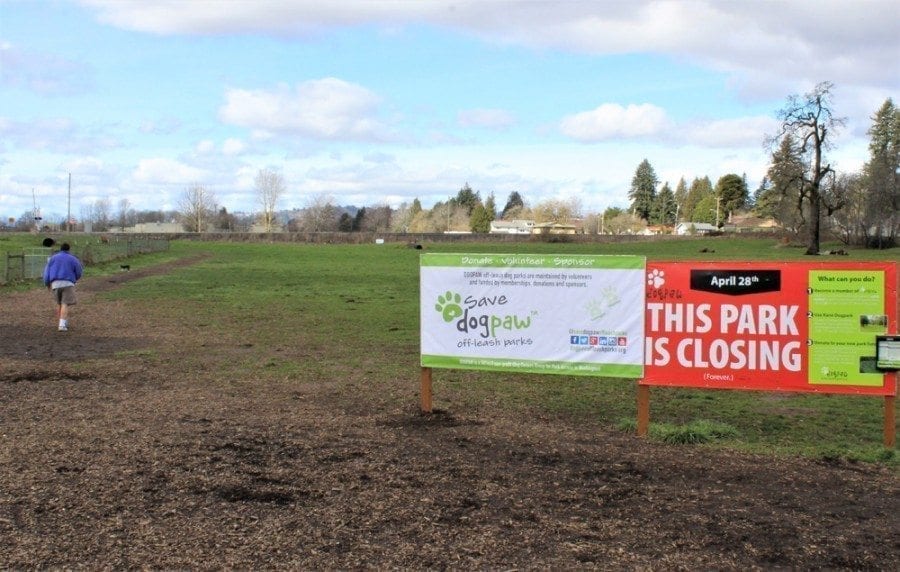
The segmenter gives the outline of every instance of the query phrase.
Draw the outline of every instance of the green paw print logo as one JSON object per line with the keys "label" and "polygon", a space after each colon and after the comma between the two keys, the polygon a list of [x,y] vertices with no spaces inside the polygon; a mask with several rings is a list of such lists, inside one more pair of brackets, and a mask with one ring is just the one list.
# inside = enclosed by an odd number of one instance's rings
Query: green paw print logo
{"label": "green paw print logo", "polygon": [[436,311],[441,312],[444,322],[450,322],[456,318],[463,315],[463,310],[460,305],[461,301],[461,296],[448,290],[444,295],[440,295],[435,306]]}

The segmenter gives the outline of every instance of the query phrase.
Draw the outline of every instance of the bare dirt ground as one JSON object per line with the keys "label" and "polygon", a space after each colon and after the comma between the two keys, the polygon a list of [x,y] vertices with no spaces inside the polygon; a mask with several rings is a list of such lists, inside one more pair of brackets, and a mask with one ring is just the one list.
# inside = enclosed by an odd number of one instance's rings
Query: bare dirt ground
{"label": "bare dirt ground", "polygon": [[[210,347],[191,320],[178,320],[147,307],[132,317],[123,303],[96,298],[96,293],[120,287],[123,282],[167,267],[83,281],[69,334],[53,332],[52,305],[45,290],[0,296],[0,568],[174,569],[384,569],[896,569],[900,556],[900,499],[897,473],[881,466],[745,455],[684,446],[664,446],[596,427],[577,426],[563,420],[461,411],[422,416],[417,413],[417,371],[405,380],[383,380],[377,387],[324,376],[318,384],[261,384],[216,378],[222,362],[242,359],[250,343]],[[382,400],[385,387],[409,399]]]}

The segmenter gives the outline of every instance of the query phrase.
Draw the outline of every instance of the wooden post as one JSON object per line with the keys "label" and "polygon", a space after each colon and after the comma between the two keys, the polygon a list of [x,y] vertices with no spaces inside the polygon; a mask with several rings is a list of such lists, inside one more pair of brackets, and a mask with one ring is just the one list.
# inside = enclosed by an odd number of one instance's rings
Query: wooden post
{"label": "wooden post", "polygon": [[432,396],[433,396],[432,387],[432,369],[429,367],[421,367],[421,387],[420,391],[421,409],[422,413],[432,413],[433,409]]}
{"label": "wooden post", "polygon": [[637,406],[637,435],[640,437],[647,437],[649,429],[650,407],[650,389],[648,385],[643,385],[639,383],[638,387]]}
{"label": "wooden post", "polygon": [[895,396],[885,396],[884,403],[884,447],[893,449],[895,446]]}

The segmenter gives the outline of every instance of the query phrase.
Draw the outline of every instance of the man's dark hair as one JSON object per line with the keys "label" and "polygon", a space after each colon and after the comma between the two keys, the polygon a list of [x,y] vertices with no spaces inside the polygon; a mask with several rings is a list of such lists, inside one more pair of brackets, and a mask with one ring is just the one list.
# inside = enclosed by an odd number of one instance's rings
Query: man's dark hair
{"label": "man's dark hair", "polygon": [[63,251],[68,251],[70,250],[70,246],[68,243],[64,242],[61,246],[60,249]]}

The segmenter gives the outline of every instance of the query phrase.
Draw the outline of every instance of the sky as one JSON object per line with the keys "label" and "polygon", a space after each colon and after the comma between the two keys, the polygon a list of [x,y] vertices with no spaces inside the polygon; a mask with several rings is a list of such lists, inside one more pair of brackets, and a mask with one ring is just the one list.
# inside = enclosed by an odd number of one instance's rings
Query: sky
{"label": "sky", "polygon": [[746,175],[751,192],[765,174],[771,152],[763,141],[778,130],[777,114],[791,95],[809,93],[821,81],[833,82],[834,114],[847,119],[827,157],[840,172],[857,172],[866,160],[870,119],[886,99],[900,96],[900,3],[895,0],[728,0],[324,0],[0,0],[0,221],[38,209],[46,220],[61,220],[104,198],[116,213],[123,201],[136,210],[176,209],[187,188],[203,184],[230,213],[260,211],[253,179],[262,168],[280,171],[287,185],[278,209],[302,208],[325,196],[338,205],[399,205],[417,198],[427,208],[454,195],[467,183],[484,198],[493,193],[500,209],[514,190],[531,206],[548,199],[578,199],[585,214],[629,205],[627,194],[637,166],[647,158],[662,183],[707,176],[714,182],[727,173]]}

